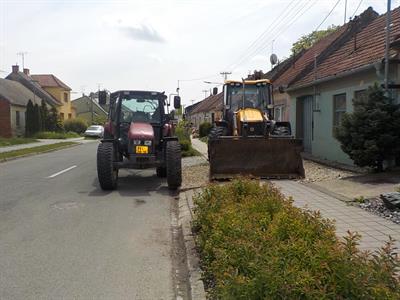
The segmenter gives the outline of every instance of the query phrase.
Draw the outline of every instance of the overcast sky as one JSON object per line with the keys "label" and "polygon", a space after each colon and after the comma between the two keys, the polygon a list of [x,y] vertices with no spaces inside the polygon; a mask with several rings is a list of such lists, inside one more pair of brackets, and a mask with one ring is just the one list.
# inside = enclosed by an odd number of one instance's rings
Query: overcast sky
{"label": "overcast sky", "polygon": [[[22,61],[16,52],[27,52],[24,65],[34,74],[53,74],[70,86],[75,93],[72,98],[77,98],[83,91],[87,93],[100,87],[113,91],[120,89],[138,89],[164,91],[168,94],[176,91],[178,79],[183,102],[187,105],[204,98],[204,90],[213,87],[202,80],[223,82],[221,71],[232,71],[231,79],[239,79],[247,75],[250,70],[259,69],[266,71],[270,69],[269,57],[273,48],[280,59],[289,56],[291,44],[301,36],[316,29],[338,0],[168,0],[157,1],[65,0],[42,1],[34,0],[0,0],[0,63],[1,77],[5,77],[11,70],[11,65],[17,62],[21,67]],[[346,0],[342,0],[320,28],[333,24],[343,24]],[[357,15],[371,5],[380,14],[386,11],[386,0],[362,0]],[[347,0],[347,18],[353,15],[361,0]],[[392,7],[399,7],[400,0],[392,0]],[[183,81],[197,78],[201,80]]]}

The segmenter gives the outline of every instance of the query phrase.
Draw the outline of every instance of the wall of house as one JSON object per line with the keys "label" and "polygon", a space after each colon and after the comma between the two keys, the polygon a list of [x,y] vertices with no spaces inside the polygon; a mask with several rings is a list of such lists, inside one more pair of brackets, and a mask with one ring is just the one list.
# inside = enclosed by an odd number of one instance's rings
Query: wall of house
{"label": "wall of house", "polygon": [[[11,105],[10,108],[10,118],[12,131],[12,135],[15,136],[21,137],[25,135],[25,128],[26,120],[25,122],[26,107],[20,106]],[[17,124],[17,112],[19,112],[19,124]]]}
{"label": "wall of house", "polygon": [[4,137],[8,138],[12,136],[11,124],[10,119],[10,106],[9,102],[4,99],[0,99],[0,137]]}
{"label": "wall of house", "polygon": [[300,103],[299,97],[309,95],[314,95],[313,112],[313,124],[311,148],[311,154],[320,158],[347,164],[353,164],[352,160],[341,150],[339,142],[333,137],[334,125],[333,127],[334,110],[333,101],[334,95],[346,93],[346,112],[353,112],[352,100],[356,91],[363,90],[374,84],[378,79],[374,70],[371,70],[349,76],[345,78],[333,80],[329,82],[318,85],[314,93],[314,88],[310,88],[299,90],[290,93],[291,100],[290,107],[291,105],[290,118],[292,127],[294,134],[296,131],[296,121],[299,116],[299,111],[302,111],[299,107]]}
{"label": "wall of house", "polygon": [[[57,108],[59,114],[64,116],[64,120],[66,120],[70,118],[75,118],[75,110],[72,108],[70,96],[70,91],[68,91],[58,87],[45,87],[44,89],[60,102],[62,105]],[[67,95],[67,101],[64,100],[64,93],[68,94]]]}
{"label": "wall of house", "polygon": [[[279,91],[275,91],[273,95],[274,103],[275,116],[275,120],[280,121],[289,121],[290,117],[290,103],[291,103],[289,94],[285,93],[280,93]],[[278,115],[278,111],[280,111],[280,116]]]}

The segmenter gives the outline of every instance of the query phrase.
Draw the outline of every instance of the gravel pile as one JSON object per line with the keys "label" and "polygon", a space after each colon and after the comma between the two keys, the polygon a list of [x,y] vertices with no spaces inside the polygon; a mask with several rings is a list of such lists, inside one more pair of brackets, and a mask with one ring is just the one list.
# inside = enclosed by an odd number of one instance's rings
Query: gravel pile
{"label": "gravel pile", "polygon": [[386,207],[381,199],[377,198],[372,198],[374,199],[368,199],[363,203],[358,203],[354,204],[356,205],[363,209],[381,217],[391,221],[397,224],[400,224],[400,209],[390,210]]}
{"label": "gravel pile", "polygon": [[204,186],[208,183],[209,179],[209,166],[207,162],[204,157],[200,156],[196,156],[192,157],[182,158],[182,173],[183,179],[181,189],[185,189],[196,188]]}
{"label": "gravel pile", "polygon": [[306,178],[301,180],[304,182],[315,182],[335,179],[339,179],[357,175],[357,173],[352,172],[338,169],[331,167],[326,166],[312,161],[307,160],[303,160],[303,163],[305,171]]}

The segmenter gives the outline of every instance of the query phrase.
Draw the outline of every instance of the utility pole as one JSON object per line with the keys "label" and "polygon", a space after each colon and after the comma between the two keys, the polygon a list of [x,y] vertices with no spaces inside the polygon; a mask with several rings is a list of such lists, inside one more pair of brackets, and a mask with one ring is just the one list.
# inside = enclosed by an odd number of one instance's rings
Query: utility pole
{"label": "utility pole", "polygon": [[208,90],[206,89],[202,90],[203,93],[204,91],[204,99],[207,98],[207,94]]}
{"label": "utility pole", "polygon": [[28,52],[19,52],[18,51],[17,56],[21,56],[22,58],[22,66],[24,70],[24,59],[26,54],[27,56]]}
{"label": "utility pole", "polygon": [[227,75],[229,75],[233,73],[231,72],[223,71],[225,72],[220,72],[220,73],[224,78],[224,80],[227,80]]}
{"label": "utility pole", "polygon": [[385,47],[385,69],[384,86],[386,94],[388,95],[388,91],[389,71],[389,56],[390,38],[390,34],[391,14],[391,0],[387,0],[387,7],[386,24],[386,28]]}

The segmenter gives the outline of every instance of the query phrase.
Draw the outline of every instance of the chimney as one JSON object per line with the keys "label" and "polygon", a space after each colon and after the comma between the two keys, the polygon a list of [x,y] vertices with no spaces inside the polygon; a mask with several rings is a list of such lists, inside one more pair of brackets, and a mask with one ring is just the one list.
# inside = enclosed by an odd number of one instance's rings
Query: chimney
{"label": "chimney", "polygon": [[30,76],[30,72],[28,68],[24,68],[23,71],[24,74],[28,76]]}
{"label": "chimney", "polygon": [[17,65],[13,65],[12,68],[12,73],[18,73],[19,71],[19,66]]}

